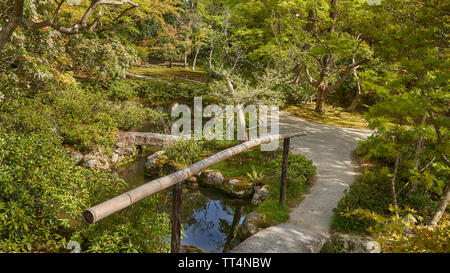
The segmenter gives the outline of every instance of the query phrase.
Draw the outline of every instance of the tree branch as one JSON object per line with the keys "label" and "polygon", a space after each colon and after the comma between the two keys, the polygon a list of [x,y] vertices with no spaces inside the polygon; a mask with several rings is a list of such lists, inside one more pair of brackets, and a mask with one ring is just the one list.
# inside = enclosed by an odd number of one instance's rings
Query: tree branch
{"label": "tree branch", "polygon": [[[48,20],[40,22],[35,22],[23,17],[24,0],[14,0],[14,15],[10,17],[10,20],[0,29],[0,49],[2,49],[12,34],[18,26],[22,25],[32,29],[38,29],[48,27],[50,27],[62,33],[69,34],[74,34],[78,33],[82,30],[87,29],[92,33],[103,15],[103,12],[99,12],[93,23],[89,25],[87,23],[90,18],[97,7],[102,6],[122,6],[128,4],[132,6],[122,11],[115,20],[116,21],[124,15],[130,10],[138,7],[138,5],[130,0],[117,1],[111,0],[100,0],[93,2],[84,14],[79,23],[74,24],[68,27],[55,23],[57,19],[60,9],[66,0],[60,0],[60,2],[56,1],[57,6],[52,18]],[[107,30],[109,28],[103,28],[100,32]],[[116,29],[116,27],[112,27],[111,29]]]}
{"label": "tree branch", "polygon": [[335,84],[329,87],[327,87],[327,92],[335,90],[341,86],[352,72],[357,69],[362,65],[370,61],[366,58],[356,63],[354,63],[346,68],[343,75],[342,76]]}
{"label": "tree branch", "polygon": [[309,83],[314,86],[317,86],[317,81],[315,81],[312,77],[309,72],[309,69],[307,65],[305,65],[305,71],[306,77]]}

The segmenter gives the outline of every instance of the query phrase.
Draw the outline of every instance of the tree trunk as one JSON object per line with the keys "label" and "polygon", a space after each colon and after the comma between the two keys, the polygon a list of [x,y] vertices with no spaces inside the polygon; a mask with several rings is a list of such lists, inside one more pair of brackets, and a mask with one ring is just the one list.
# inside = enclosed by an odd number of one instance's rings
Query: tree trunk
{"label": "tree trunk", "polygon": [[24,0],[15,0],[14,3],[14,13],[10,18],[8,22],[0,31],[0,50],[2,49],[4,45],[8,42],[10,37],[15,30],[19,25],[22,19],[23,15],[24,4]]}
{"label": "tree trunk", "polygon": [[299,64],[298,65],[297,64],[293,70],[294,75],[295,73],[295,78],[293,84],[295,85],[299,83],[300,81],[302,71],[304,66]]}
{"label": "tree trunk", "polygon": [[19,25],[20,18],[14,17],[9,20],[9,21],[0,31],[0,50],[2,49],[4,45],[8,42],[10,37],[15,30]]}
{"label": "tree trunk", "polygon": [[450,183],[447,183],[447,185],[441,198],[440,203],[437,210],[434,215],[430,223],[430,226],[436,226],[442,217],[447,207],[448,203],[450,199]]}
{"label": "tree trunk", "polygon": [[397,176],[399,166],[400,162],[401,155],[401,151],[399,148],[397,155],[395,164],[394,168],[394,172],[393,176],[391,180],[391,187],[393,203],[395,214],[397,217],[398,219],[399,215],[398,211],[397,194],[395,184]]}
{"label": "tree trunk", "polygon": [[326,88],[322,87],[324,86],[319,86],[318,89],[316,102],[316,106],[315,111],[320,114],[325,114],[325,102]]}
{"label": "tree trunk", "polygon": [[[243,106],[238,108],[237,113],[237,121],[238,127],[237,125],[238,131],[238,140],[243,141],[248,141],[248,136],[246,128],[245,120],[245,116],[243,110]],[[227,73],[222,73],[222,77],[223,77],[226,83],[227,88],[233,101],[235,108],[239,103],[236,99],[234,87],[231,81],[227,75],[225,74]],[[239,135],[239,130],[243,130],[243,135],[239,140],[240,133]]]}
{"label": "tree trunk", "polygon": [[[414,169],[417,170],[419,169],[420,161],[420,154],[422,153],[423,149],[424,136],[422,134],[417,141],[416,146],[414,157]],[[417,179],[414,179],[412,182],[412,191],[415,191],[417,187]],[[426,119],[426,115],[424,115],[421,120],[419,127],[425,125]]]}
{"label": "tree trunk", "polygon": [[356,84],[357,86],[357,91],[356,96],[349,107],[347,109],[348,112],[353,112],[359,104],[361,100],[362,95],[361,82],[356,70],[356,68],[353,73],[353,74],[355,77]]}
{"label": "tree trunk", "polygon": [[336,24],[337,17],[338,13],[337,7],[339,3],[338,4],[338,0],[332,0],[331,3],[332,10],[330,12],[330,16],[333,21],[333,23],[330,29],[330,33],[335,32]]}
{"label": "tree trunk", "polygon": [[193,62],[192,70],[195,71],[196,67],[196,64],[197,60],[201,47],[202,46],[198,46],[196,49],[196,50]]}
{"label": "tree trunk", "polygon": [[212,62],[213,49],[211,48],[209,55],[209,66],[212,71],[214,71],[213,67]]}

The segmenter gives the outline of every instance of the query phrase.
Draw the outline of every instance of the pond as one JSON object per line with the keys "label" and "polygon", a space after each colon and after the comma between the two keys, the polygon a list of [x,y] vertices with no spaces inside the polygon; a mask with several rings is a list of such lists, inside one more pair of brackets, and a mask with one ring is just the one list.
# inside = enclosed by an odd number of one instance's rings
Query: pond
{"label": "pond", "polygon": [[[231,197],[219,190],[199,186],[195,188],[190,188],[183,184],[182,211],[183,237],[180,244],[187,246],[191,249],[199,248],[206,253],[218,253],[227,252],[239,243],[239,236],[237,236],[237,230],[244,220],[245,216],[250,212],[251,199],[240,199]],[[130,188],[134,188],[152,180],[152,179],[144,176],[146,156],[140,156],[134,162],[121,166],[115,170],[118,176],[124,179],[129,184]],[[171,188],[161,192],[161,210],[171,214]]]}

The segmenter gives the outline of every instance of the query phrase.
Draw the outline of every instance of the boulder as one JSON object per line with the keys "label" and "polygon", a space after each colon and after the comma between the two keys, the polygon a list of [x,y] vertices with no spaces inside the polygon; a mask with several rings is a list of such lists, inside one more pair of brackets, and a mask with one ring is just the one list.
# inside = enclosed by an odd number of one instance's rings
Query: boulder
{"label": "boulder", "polygon": [[199,181],[201,185],[219,188],[223,183],[225,179],[222,173],[218,170],[206,170],[205,172],[204,170],[200,176],[200,180]]}
{"label": "boulder", "polygon": [[269,190],[268,190],[267,186],[264,186],[255,192],[252,198],[251,204],[254,206],[258,206],[259,205],[263,202],[269,198],[270,194]]}
{"label": "boulder", "polygon": [[341,233],[334,233],[327,243],[323,248],[323,252],[332,252],[355,253],[381,253],[381,248],[380,244],[372,239],[371,237],[363,236],[350,235]]}
{"label": "boulder", "polygon": [[79,152],[74,150],[75,151],[69,151],[70,156],[75,165],[76,165],[80,164],[83,160],[84,155]]}
{"label": "boulder", "polygon": [[101,153],[99,152],[95,152],[97,153],[91,153],[84,156],[83,160],[83,164],[86,168],[93,169],[95,168],[98,169],[106,170],[110,168],[109,162],[107,157]]}
{"label": "boulder", "polygon": [[145,175],[148,176],[155,177],[159,175],[162,167],[162,163],[160,162],[161,158],[161,156],[165,153],[164,149],[153,154],[148,157],[147,158],[145,165]]}
{"label": "boulder", "polygon": [[199,184],[198,181],[199,179],[197,177],[193,176],[189,178],[188,178],[185,183],[186,186],[192,189],[194,189],[198,188]]}
{"label": "boulder", "polygon": [[184,245],[180,246],[180,252],[183,253],[204,253],[204,251],[200,248],[190,245]]}
{"label": "boulder", "polygon": [[93,159],[89,159],[91,160],[88,160],[84,162],[84,166],[89,169],[93,169],[95,168],[97,164],[97,160]]}
{"label": "boulder", "polygon": [[119,155],[116,153],[112,153],[111,158],[111,163],[117,163],[119,160]]}
{"label": "boulder", "polygon": [[250,180],[244,177],[234,177],[236,178],[231,178],[227,180],[223,183],[222,189],[229,194],[235,197],[243,198],[246,197],[250,197],[254,193],[253,184]]}
{"label": "boulder", "polygon": [[259,231],[263,229],[263,228],[259,226],[259,222],[263,219],[263,217],[260,213],[252,212],[251,212],[245,218],[241,228],[242,233],[245,238],[251,237],[251,236],[255,234]]}
{"label": "boulder", "polygon": [[145,168],[147,169],[151,169],[158,168],[158,164],[157,164],[160,159],[160,157],[166,152],[163,150],[156,152],[153,154],[147,157],[147,160],[145,164]]}

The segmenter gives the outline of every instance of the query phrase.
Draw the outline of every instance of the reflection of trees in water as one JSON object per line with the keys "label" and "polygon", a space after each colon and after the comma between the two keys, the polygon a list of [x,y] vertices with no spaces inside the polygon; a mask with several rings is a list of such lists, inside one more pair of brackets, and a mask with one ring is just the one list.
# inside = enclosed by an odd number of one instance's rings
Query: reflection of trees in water
{"label": "reflection of trees in water", "polygon": [[[189,230],[190,234],[201,234],[202,238],[207,238],[210,246],[214,246],[216,252],[227,251],[233,247],[236,241],[236,232],[238,227],[244,210],[244,206],[248,205],[248,200],[232,198],[215,189],[203,188],[196,190],[188,190],[183,192],[182,217],[182,221],[185,231]],[[164,210],[170,214],[171,208],[171,191],[166,191],[162,196],[163,203],[165,203]]]}
{"label": "reflection of trees in water", "polygon": [[[241,217],[249,212],[250,208],[250,200],[244,200],[230,197],[219,190],[201,187],[197,189],[189,189],[184,185],[182,204],[182,223],[185,229],[190,229],[191,232],[199,234],[210,241],[209,245],[216,247],[215,252],[227,251],[233,247],[236,242],[236,230],[239,225]],[[118,176],[125,179],[131,188],[141,185],[152,180],[144,175],[145,156],[132,163],[122,166],[115,170]],[[157,210],[171,214],[171,206],[172,202],[171,197],[171,187],[157,195],[160,201],[159,206]],[[224,214],[229,217],[224,218]]]}
{"label": "reflection of trees in water", "polygon": [[229,230],[224,230],[224,233],[228,234],[223,250],[224,253],[228,252],[234,247],[236,242],[237,228],[240,222],[243,210],[243,206],[239,206],[235,208],[233,219],[231,226],[229,226]]}

